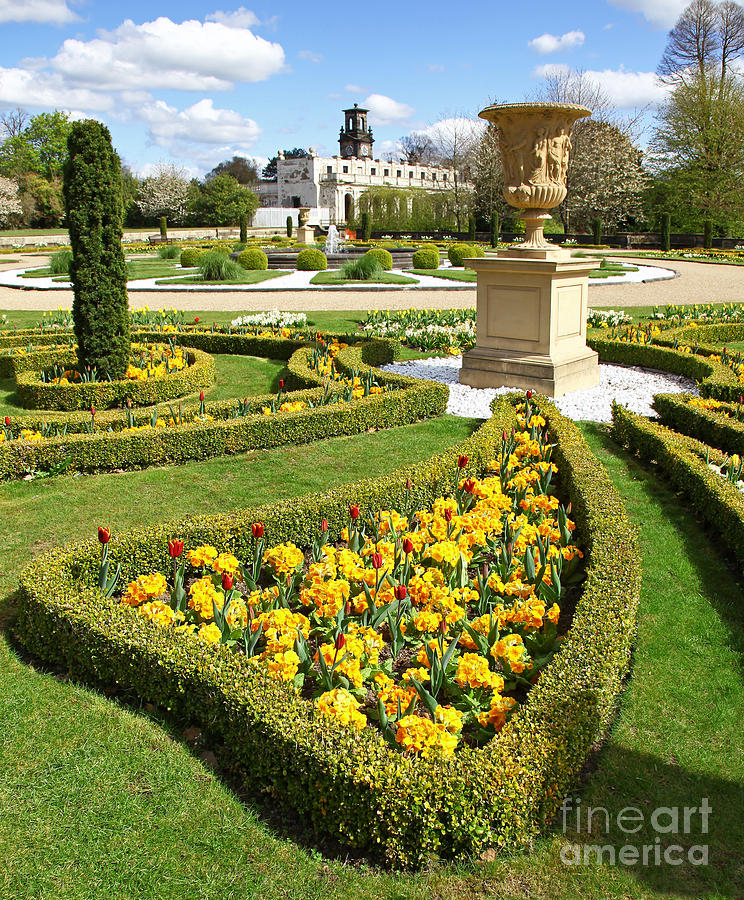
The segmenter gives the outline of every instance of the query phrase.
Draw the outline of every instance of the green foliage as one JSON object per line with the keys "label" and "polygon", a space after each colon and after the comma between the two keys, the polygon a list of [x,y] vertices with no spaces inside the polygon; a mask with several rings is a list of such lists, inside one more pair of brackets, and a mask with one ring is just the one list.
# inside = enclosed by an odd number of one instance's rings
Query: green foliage
{"label": "green foliage", "polygon": [[438,268],[440,263],[440,256],[437,247],[422,247],[413,254],[413,269],[433,270]]}
{"label": "green foliage", "polygon": [[241,267],[248,270],[266,270],[268,267],[268,259],[266,253],[258,248],[250,248],[242,251],[238,258],[238,262]]}
{"label": "green foliage", "polygon": [[366,256],[369,257],[371,256],[377,259],[382,269],[389,272],[393,266],[393,261],[392,254],[384,248],[380,247],[376,247],[367,251]]}
{"label": "green foliage", "polygon": [[592,220],[592,229],[593,241],[594,245],[600,245],[602,242],[602,234],[603,224],[601,219],[597,217]]}
{"label": "green foliage", "polygon": [[176,259],[180,259],[181,253],[181,247],[176,244],[166,244],[158,248],[158,254],[159,258],[167,260]]}
{"label": "green foliage", "polygon": [[[68,668],[72,677],[129,687],[139,695],[193,721],[208,724],[212,734],[227,744],[238,767],[321,835],[396,866],[417,866],[433,856],[468,858],[491,846],[510,847],[529,842],[544,828],[579,775],[593,745],[601,739],[628,666],[641,580],[635,533],[626,519],[623,502],[573,424],[547,406],[544,413],[557,446],[555,456],[589,559],[588,579],[576,607],[572,628],[557,655],[499,737],[484,750],[465,750],[453,759],[408,759],[389,749],[370,728],[360,734],[313,714],[312,706],[285,685],[266,679],[234,652],[184,638],[101,596],[95,585],[101,550],[96,540],[42,556],[22,575],[17,632],[23,644],[37,657]],[[514,424],[514,408],[502,398],[494,406],[494,417],[467,441],[427,461],[380,478],[273,505],[243,510],[224,517],[198,517],[113,536],[109,549],[113,560],[121,561],[123,583],[146,571],[169,571],[167,541],[178,535],[190,548],[207,541],[250,561],[253,551],[251,523],[262,521],[270,544],[290,540],[305,548],[317,534],[320,517],[328,519],[330,540],[335,540],[347,521],[349,504],[358,502],[363,512],[400,505],[412,494],[417,507],[433,500],[452,485],[460,452],[468,455],[474,471],[480,471],[491,459],[502,432]]]}
{"label": "green foliage", "polygon": [[199,222],[206,225],[219,226],[237,225],[242,216],[252,217],[258,206],[258,199],[255,193],[243,186],[230,174],[220,174],[207,180],[201,187],[192,204],[193,211]]}
{"label": "green foliage", "polygon": [[64,204],[62,192],[62,179],[58,176],[48,179],[42,175],[35,173],[28,173],[21,178],[21,188],[24,211],[24,217],[28,224],[41,227],[51,227],[59,225],[62,221],[64,213]]}
{"label": "green foliage", "polygon": [[27,175],[34,173],[42,176],[49,181],[61,177],[68,150],[67,141],[72,128],[68,113],[58,110],[48,113],[41,113],[32,117],[20,134],[6,139],[0,147],[0,173],[21,179]]}
{"label": "green foliage", "polygon": [[491,216],[491,239],[490,241],[492,249],[498,247],[499,227],[499,214],[498,209],[494,207]]}
{"label": "green foliage", "polygon": [[703,224],[704,228],[703,235],[703,245],[705,249],[712,249],[713,233],[713,225],[712,220],[706,219]]}
{"label": "green foliage", "polygon": [[203,256],[206,251],[202,248],[187,247],[181,250],[180,257],[181,266],[185,268],[191,268],[197,266],[199,259]]}
{"label": "green foliage", "polygon": [[670,241],[670,233],[671,215],[667,212],[663,212],[661,219],[661,249],[664,251],[669,251],[671,246]]}
{"label": "green foliage", "polygon": [[288,215],[286,221],[286,233],[287,237],[291,238],[293,234],[293,220],[291,215]]}
{"label": "green foliage", "polygon": [[198,261],[198,266],[205,281],[223,281],[234,280],[240,277],[242,273],[242,266],[221,250],[210,250],[202,255]]}
{"label": "green foliage", "polygon": [[369,241],[371,237],[371,223],[369,211],[363,211],[361,215],[361,224],[362,240]]}
{"label": "green foliage", "polygon": [[675,431],[711,445],[726,453],[744,456],[744,423],[738,417],[742,415],[742,405],[733,403],[724,404],[720,410],[711,410],[689,405],[690,395],[683,394],[656,394],[652,405],[659,415],[659,419],[662,424]]}
{"label": "green foliage", "polygon": [[303,271],[322,271],[326,269],[328,264],[326,255],[320,250],[316,248],[305,248],[299,252],[296,261],[296,269]]}
{"label": "green foliage", "polygon": [[476,239],[476,224],[475,217],[471,215],[468,218],[468,233],[469,241],[474,243]]}
{"label": "green foliage", "polygon": [[376,256],[370,256],[369,252],[362,257],[345,262],[342,266],[339,274],[342,279],[346,279],[362,281],[375,281],[384,271],[380,262]]}
{"label": "green foliage", "polygon": [[244,246],[247,242],[247,232],[248,218],[245,213],[240,216],[239,220],[240,236],[240,243]]}
{"label": "green foliage", "polygon": [[167,217],[162,215],[159,219],[159,229],[161,237],[165,239],[167,238]]}
{"label": "green foliage", "polygon": [[84,119],[73,124],[68,141],[69,154],[64,171],[64,198],[73,256],[70,272],[74,293],[73,316],[80,366],[97,369],[100,374],[116,379],[123,378],[130,360],[130,338],[126,267],[121,242],[123,217],[120,161],[113,149],[109,130],[99,122]]}
{"label": "green foliage", "polygon": [[475,257],[479,255],[479,248],[467,243],[453,243],[448,249],[448,258],[452,265],[456,267],[462,267],[464,264],[463,259],[470,257]]}
{"label": "green foliage", "polygon": [[50,259],[49,267],[52,273],[58,275],[68,275],[70,271],[70,267],[73,259],[73,255],[72,251],[63,249],[53,253]]}

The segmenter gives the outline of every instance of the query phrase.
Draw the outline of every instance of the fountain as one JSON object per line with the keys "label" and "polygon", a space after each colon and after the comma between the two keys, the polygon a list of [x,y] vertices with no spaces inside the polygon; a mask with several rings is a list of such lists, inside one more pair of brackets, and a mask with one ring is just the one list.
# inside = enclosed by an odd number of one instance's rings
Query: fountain
{"label": "fountain", "polygon": [[339,233],[335,224],[331,224],[328,229],[325,245],[325,250],[326,254],[333,254],[343,252],[343,247],[339,237]]}
{"label": "fountain", "polygon": [[586,323],[588,300],[588,272],[597,265],[594,259],[571,259],[570,251],[551,244],[544,237],[544,221],[551,218],[549,211],[566,197],[566,177],[571,146],[570,133],[574,120],[591,114],[587,108],[572,104],[522,103],[490,106],[479,115],[498,126],[504,178],[503,194],[508,203],[518,209],[525,222],[525,241],[498,252],[496,258],[468,259],[466,264],[477,271],[477,345],[464,355],[459,381],[475,387],[511,387],[537,390],[553,397],[599,384],[598,355],[586,346]]}

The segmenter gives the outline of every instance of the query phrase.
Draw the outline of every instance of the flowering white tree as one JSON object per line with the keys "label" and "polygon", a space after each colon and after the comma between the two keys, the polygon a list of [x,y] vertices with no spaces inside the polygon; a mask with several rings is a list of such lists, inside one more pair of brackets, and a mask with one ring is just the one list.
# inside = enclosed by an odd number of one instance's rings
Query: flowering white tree
{"label": "flowering white tree", "polygon": [[153,175],[145,179],[139,193],[137,204],[145,217],[150,218],[165,216],[174,222],[182,220],[185,216],[189,195],[189,181],[186,177],[184,170],[171,163],[160,163]]}
{"label": "flowering white tree", "polygon": [[6,227],[12,224],[21,218],[23,211],[19,193],[18,184],[13,180],[6,177],[0,176],[0,227]]}

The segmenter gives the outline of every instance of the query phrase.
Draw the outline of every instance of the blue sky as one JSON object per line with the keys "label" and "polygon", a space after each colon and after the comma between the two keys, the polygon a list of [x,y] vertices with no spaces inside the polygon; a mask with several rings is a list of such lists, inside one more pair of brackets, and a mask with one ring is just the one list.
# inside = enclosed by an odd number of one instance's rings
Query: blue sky
{"label": "blue sky", "polygon": [[281,148],[314,146],[322,156],[336,153],[342,108],[357,102],[370,108],[377,155],[393,147],[397,138],[458,114],[474,114],[491,100],[522,100],[538,88],[542,66],[568,65],[588,71],[622,109],[657,103],[664,94],[653,75],[671,25],[686,4],[675,0],[616,0],[481,2],[340,3],[327,0],[233,6],[222,0],[204,3],[130,0],[122,5],[85,0],[0,0],[0,108],[22,107],[32,113],[55,108],[70,110],[75,117],[93,116],[107,123],[122,158],[137,172],[144,175],[161,160],[171,160],[197,176],[235,153],[264,160]]}

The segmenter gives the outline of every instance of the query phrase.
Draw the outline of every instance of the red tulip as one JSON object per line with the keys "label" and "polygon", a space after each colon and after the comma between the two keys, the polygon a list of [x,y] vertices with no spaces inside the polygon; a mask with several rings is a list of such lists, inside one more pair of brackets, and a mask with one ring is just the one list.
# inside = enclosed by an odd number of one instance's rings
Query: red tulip
{"label": "red tulip", "polygon": [[222,573],[222,584],[223,590],[228,591],[232,589],[234,582],[234,576],[226,572]]}
{"label": "red tulip", "polygon": [[502,433],[502,441],[505,442],[506,442],[507,438],[507,434],[506,430],[503,430]]}
{"label": "red tulip", "polygon": [[10,427],[11,421],[9,416],[5,416],[5,425]]}
{"label": "red tulip", "polygon": [[351,505],[349,510],[351,519],[354,520],[358,519],[360,514],[360,510],[358,505],[354,504],[355,505]]}
{"label": "red tulip", "polygon": [[259,539],[263,537],[264,533],[264,527],[263,523],[259,522],[257,523],[253,523],[251,527],[252,533],[254,538]]}
{"label": "red tulip", "polygon": [[458,468],[463,469],[468,466],[469,458],[467,455],[459,455],[457,462]]}
{"label": "red tulip", "polygon": [[345,636],[343,633],[339,633],[335,640],[335,647],[338,652],[344,647],[345,643]]}
{"label": "red tulip", "polygon": [[414,549],[412,541],[408,538],[403,540],[402,548],[405,554],[410,554]]}
{"label": "red tulip", "polygon": [[471,479],[467,479],[463,484],[463,488],[466,493],[472,494],[474,490],[475,486],[475,481]]}
{"label": "red tulip", "polygon": [[406,478],[406,491],[410,491],[412,487],[412,483],[410,478]]}
{"label": "red tulip", "polygon": [[184,548],[184,544],[182,540],[173,539],[168,541],[168,547],[169,555],[174,559],[178,558],[182,553]]}
{"label": "red tulip", "polygon": [[93,405],[91,405],[90,410],[91,416],[94,417],[96,411]]}
{"label": "red tulip", "polygon": [[200,393],[200,401],[203,402],[205,397],[203,390]]}
{"label": "red tulip", "polygon": [[526,393],[526,397],[528,401],[529,400],[532,398],[533,394],[532,390],[528,390]]}
{"label": "red tulip", "polygon": [[398,601],[402,601],[406,599],[407,595],[407,587],[404,585],[396,585],[394,589],[394,596]]}
{"label": "red tulip", "polygon": [[377,569],[381,568],[383,564],[383,558],[382,554],[378,551],[377,551],[372,554],[372,563],[374,568]]}
{"label": "red tulip", "polygon": [[199,317],[195,317],[194,322],[196,324],[200,321]]}
{"label": "red tulip", "polygon": [[110,528],[98,526],[98,539],[101,544],[107,544],[110,540],[111,533]]}
{"label": "red tulip", "polygon": [[452,518],[452,511],[449,507],[444,510],[444,516],[445,520],[447,523],[451,522]]}
{"label": "red tulip", "polygon": [[279,382],[279,388],[280,390],[284,390],[284,387],[285,383],[283,379],[280,379]]}
{"label": "red tulip", "polygon": [[323,532],[327,532],[328,530],[328,522],[326,518],[323,518],[321,522],[321,531]]}

